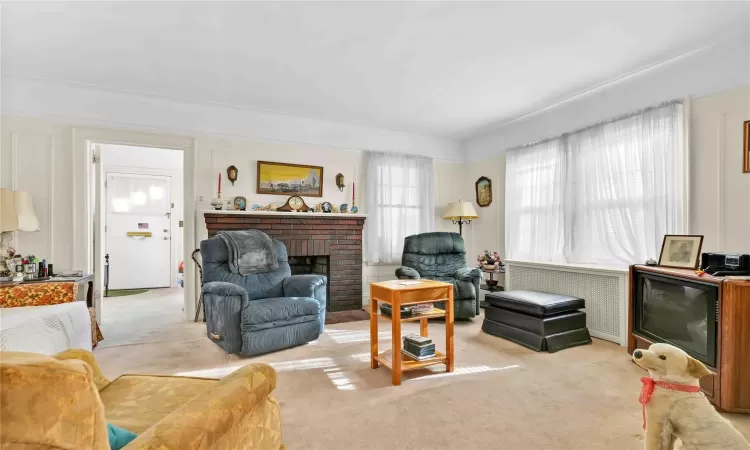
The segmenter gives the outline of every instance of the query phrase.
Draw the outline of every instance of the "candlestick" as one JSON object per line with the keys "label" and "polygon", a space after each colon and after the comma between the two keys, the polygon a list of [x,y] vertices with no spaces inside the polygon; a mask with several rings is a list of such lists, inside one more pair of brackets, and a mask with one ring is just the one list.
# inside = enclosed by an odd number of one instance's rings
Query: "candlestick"
{"label": "candlestick", "polygon": [[218,178],[218,192],[220,196],[221,190],[221,173],[219,173]]}

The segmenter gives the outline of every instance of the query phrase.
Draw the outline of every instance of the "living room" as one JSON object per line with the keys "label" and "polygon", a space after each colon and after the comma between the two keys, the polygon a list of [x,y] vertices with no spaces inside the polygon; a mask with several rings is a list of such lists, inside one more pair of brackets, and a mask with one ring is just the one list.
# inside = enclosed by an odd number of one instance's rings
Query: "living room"
{"label": "living room", "polygon": [[[681,275],[687,289],[710,289],[717,313],[703,312],[709,352],[681,346],[712,373],[700,379],[701,392],[746,439],[750,435],[750,366],[731,352],[747,350],[749,335],[725,331],[750,329],[749,283],[740,272],[750,249],[750,7],[745,2],[257,2],[79,3],[2,3],[0,170],[3,277],[0,287],[2,351],[22,351],[51,356],[77,347],[94,353],[87,366],[113,382],[98,383],[91,408],[107,411],[84,435],[93,440],[105,422],[138,435],[129,448],[273,448],[474,448],[642,448],[647,440],[638,396],[646,373],[630,356],[654,342],[680,343],[639,331],[640,287],[671,265],[663,258],[685,259]],[[105,144],[181,151],[181,208],[170,211],[173,226],[170,287],[121,297],[106,297],[110,268],[97,202],[102,166],[95,149]],[[513,291],[534,291],[578,299],[577,308],[563,311],[578,332],[567,340],[543,339],[538,348],[487,315]],[[277,279],[278,291],[259,282],[266,275],[233,271],[228,233],[249,230],[272,239],[271,249],[292,276]],[[194,391],[179,398],[198,420],[176,425],[177,405],[164,400],[154,413],[124,408],[127,374],[155,375]],[[68,338],[45,330],[40,310],[64,305],[28,306],[18,293],[51,287],[76,312],[59,321]],[[227,390],[236,370],[250,380],[265,379],[264,393],[236,390],[200,411],[197,378],[217,378]],[[418,368],[410,358],[397,363],[380,354],[413,334],[430,338],[440,354]],[[385,318],[382,307],[413,290],[434,287],[435,319],[407,317],[411,310],[395,308]],[[225,318],[222,305],[262,304],[290,308],[277,318]],[[72,435],[55,435],[42,427],[56,421],[35,419],[40,448],[82,448]],[[139,218],[125,236],[134,248],[162,238],[155,226]],[[13,429],[37,409],[2,401],[2,429]],[[737,279],[713,276],[702,253],[737,261]],[[13,448],[23,434],[0,431],[0,442]],[[220,412],[236,403],[245,416],[228,419]],[[685,258],[667,240],[691,249]]]}

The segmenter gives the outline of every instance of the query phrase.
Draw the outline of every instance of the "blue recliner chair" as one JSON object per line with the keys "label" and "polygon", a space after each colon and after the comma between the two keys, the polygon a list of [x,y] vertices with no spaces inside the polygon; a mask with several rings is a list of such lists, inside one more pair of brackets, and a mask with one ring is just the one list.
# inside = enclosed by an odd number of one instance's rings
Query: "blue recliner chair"
{"label": "blue recliner chair", "polygon": [[238,353],[244,356],[253,356],[303,344],[317,339],[324,329],[326,306],[326,293],[327,277],[319,275],[291,275],[286,248],[282,242],[273,239],[279,267],[272,271],[244,276],[231,272],[228,265],[229,251],[224,241],[216,236],[201,242],[200,249],[203,262],[203,292],[208,338],[229,353]]}
{"label": "blue recliner chair", "polygon": [[[402,257],[402,267],[396,269],[396,276],[400,279],[417,279],[422,278],[451,283],[454,287],[454,318],[461,319],[473,318],[480,313],[478,298],[480,281],[483,273],[477,268],[469,268],[466,262],[466,252],[463,238],[458,233],[438,232],[431,232],[406,237]],[[443,308],[443,302],[437,302],[436,306]]]}

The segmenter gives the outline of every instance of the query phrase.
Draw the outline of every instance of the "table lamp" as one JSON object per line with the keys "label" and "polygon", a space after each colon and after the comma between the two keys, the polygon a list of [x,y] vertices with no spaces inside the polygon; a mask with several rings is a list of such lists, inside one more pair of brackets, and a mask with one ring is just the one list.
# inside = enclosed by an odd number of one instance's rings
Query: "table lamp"
{"label": "table lamp", "polygon": [[7,249],[13,246],[13,232],[18,231],[39,231],[39,221],[35,213],[31,195],[26,192],[13,191],[8,189],[0,189],[0,257],[7,257]]}
{"label": "table lamp", "polygon": [[472,219],[477,219],[478,216],[471,202],[461,202],[459,199],[459,202],[451,203],[446,206],[443,219],[452,220],[453,224],[458,224],[459,228],[459,234],[462,235],[462,225],[470,223]]}

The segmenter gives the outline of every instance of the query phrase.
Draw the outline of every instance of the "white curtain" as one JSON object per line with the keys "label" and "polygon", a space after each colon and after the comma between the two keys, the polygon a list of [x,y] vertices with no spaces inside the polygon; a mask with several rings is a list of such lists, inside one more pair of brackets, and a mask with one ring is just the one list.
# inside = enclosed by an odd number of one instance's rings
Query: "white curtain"
{"label": "white curtain", "polygon": [[664,235],[683,232],[684,193],[683,189],[685,152],[683,136],[683,106],[679,103],[671,103],[603,124],[597,125],[532,146],[510,150],[507,157],[506,194],[506,246],[509,259],[621,266],[645,261],[650,258],[657,259]]}
{"label": "white curtain", "polygon": [[366,174],[365,205],[368,216],[365,227],[365,249],[366,261],[376,263],[400,263],[404,240],[407,236],[433,230],[434,214],[433,208],[434,188],[434,175],[432,159],[400,154],[377,152],[367,152],[366,157]]}

